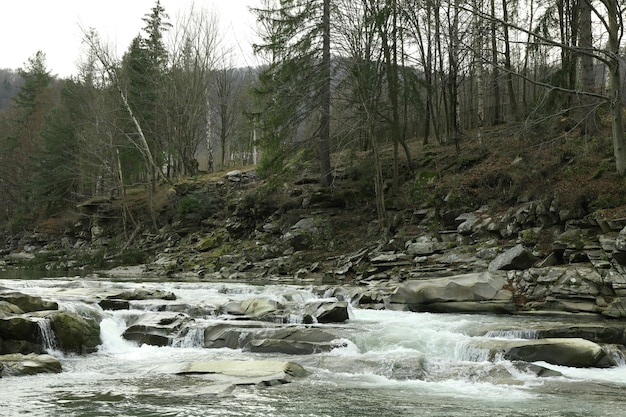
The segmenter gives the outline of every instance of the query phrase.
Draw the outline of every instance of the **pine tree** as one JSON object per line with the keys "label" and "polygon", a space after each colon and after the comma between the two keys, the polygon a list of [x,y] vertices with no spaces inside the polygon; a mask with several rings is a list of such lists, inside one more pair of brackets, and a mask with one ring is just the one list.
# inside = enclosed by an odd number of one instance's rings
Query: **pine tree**
{"label": "pine tree", "polygon": [[11,105],[15,116],[11,122],[12,131],[0,139],[0,200],[5,202],[5,210],[10,213],[19,208],[25,214],[35,209],[29,201],[29,194],[27,185],[33,177],[33,166],[32,157],[40,151],[42,144],[40,133],[46,116],[56,101],[56,92],[53,87],[53,78],[46,67],[46,55],[40,51],[35,54],[19,72],[24,81],[23,86],[13,98]]}
{"label": "pine tree", "polygon": [[319,1],[313,0],[286,0],[280,2],[280,6],[273,8],[255,9],[258,21],[265,29],[263,44],[256,45],[256,52],[269,55],[270,64],[260,76],[260,85],[257,92],[263,104],[259,107],[264,109],[259,116],[263,130],[264,152],[263,157],[265,161],[270,160],[272,165],[281,165],[282,150],[286,142],[293,138],[305,120],[309,119],[312,113],[319,115],[319,124],[311,136],[315,138],[320,162],[320,183],[324,186],[330,185],[331,179],[330,148],[331,57],[330,20],[331,7],[330,0]]}

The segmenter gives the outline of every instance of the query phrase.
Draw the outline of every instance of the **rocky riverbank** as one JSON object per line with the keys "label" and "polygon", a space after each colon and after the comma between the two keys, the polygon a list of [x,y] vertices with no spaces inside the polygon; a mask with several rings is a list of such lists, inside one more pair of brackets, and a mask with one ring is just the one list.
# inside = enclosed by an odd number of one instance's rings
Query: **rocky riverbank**
{"label": "rocky riverbank", "polygon": [[[626,317],[626,214],[618,210],[588,212],[581,206],[564,205],[557,197],[525,202],[502,211],[486,205],[477,209],[451,204],[405,208],[393,211],[389,236],[381,240],[374,214],[350,187],[333,190],[321,189],[304,178],[293,184],[270,188],[251,171],[232,171],[221,177],[180,183],[166,190],[158,208],[158,230],[138,222],[131,233],[123,233],[119,203],[114,199],[94,199],[80,205],[76,216],[50,230],[6,234],[0,265],[6,271],[36,268],[90,278],[99,277],[274,283],[281,282],[311,285],[332,301],[309,303],[297,299],[285,306],[261,298],[215,306],[210,314],[225,314],[239,319],[204,331],[204,346],[242,348],[257,352],[308,353],[333,349],[342,332],[316,329],[314,323],[342,323],[348,319],[349,305],[356,308],[446,312],[542,315],[562,315],[572,319],[571,327],[541,330],[550,343],[532,343],[532,347],[500,346],[493,349],[517,359],[520,351],[542,358],[536,351],[549,352],[552,346],[589,352],[579,366],[608,366],[612,362],[595,347],[584,343],[626,345],[626,336],[618,324]],[[61,311],[44,301],[2,290],[0,321],[1,354],[43,354],[45,339],[37,330],[42,322],[50,323],[62,351],[87,353],[98,345],[99,318]],[[168,303],[167,312],[149,314],[130,323],[123,337],[141,343],[165,345],[189,330],[191,316],[183,305],[178,311]],[[89,301],[105,309],[126,309],[135,300],[175,300],[175,294],[106,294],[92,295]],[[294,328],[266,323],[286,323],[296,315],[301,318],[302,327]],[[116,266],[132,256],[141,263]],[[43,358],[44,369],[50,369],[49,358]],[[577,344],[561,338],[583,340]],[[27,355],[24,360],[32,364],[33,358]]]}
{"label": "rocky riverbank", "polygon": [[[405,208],[393,213],[389,237],[382,239],[371,209],[364,208],[349,186],[333,191],[319,188],[304,177],[292,184],[270,188],[251,171],[232,171],[221,177],[180,183],[166,190],[158,211],[159,231],[139,224],[125,239],[116,199],[97,199],[81,204],[75,218],[52,231],[24,232],[5,236],[5,246],[0,252],[0,269],[39,269],[79,275],[162,277],[215,281],[302,282],[333,285],[351,284],[350,302],[368,308],[407,308],[415,310],[515,313],[546,312],[574,314],[619,319],[626,315],[626,212],[617,209],[588,212],[581,206],[564,205],[557,197],[522,203],[503,211],[487,205],[470,211],[463,205],[444,204],[439,207]],[[474,289],[487,274],[492,281],[489,294],[476,295]],[[429,295],[409,296],[407,288]],[[114,266],[135,261],[139,264]]]}

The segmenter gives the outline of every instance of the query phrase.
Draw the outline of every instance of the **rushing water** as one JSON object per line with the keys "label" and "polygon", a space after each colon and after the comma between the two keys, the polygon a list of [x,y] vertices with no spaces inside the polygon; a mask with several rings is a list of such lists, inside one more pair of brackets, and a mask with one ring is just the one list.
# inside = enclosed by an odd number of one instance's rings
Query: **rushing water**
{"label": "rushing water", "polygon": [[[102,314],[101,331],[102,344],[97,353],[83,356],[62,354],[54,350],[54,339],[50,340],[50,352],[61,360],[64,373],[0,378],[0,416],[55,416],[439,416],[579,417],[626,415],[626,365],[608,369],[578,369],[540,364],[563,373],[558,377],[539,377],[519,369],[507,360],[488,361],[485,352],[472,348],[472,341],[488,338],[532,338],[536,327],[548,320],[503,316],[416,313],[353,309],[348,323],[332,326],[341,329],[344,345],[326,353],[298,356],[255,354],[235,349],[206,349],[201,347],[203,326],[221,318],[209,313],[196,315],[196,328],[168,347],[139,346],[121,338],[127,318],[155,306],[150,303],[133,303],[130,311],[103,312],[84,295],[143,286],[173,291],[179,299],[168,303],[185,304],[197,311],[211,312],[213,306],[252,296],[307,301],[318,297],[310,288],[284,285],[257,286],[232,283],[142,283],[80,279],[0,280],[0,286],[58,301],[61,308],[86,315]],[[182,376],[161,372],[163,364],[220,359],[260,359],[285,359],[300,363],[311,373],[286,385],[267,387],[239,387],[225,391],[216,391],[199,376]]]}

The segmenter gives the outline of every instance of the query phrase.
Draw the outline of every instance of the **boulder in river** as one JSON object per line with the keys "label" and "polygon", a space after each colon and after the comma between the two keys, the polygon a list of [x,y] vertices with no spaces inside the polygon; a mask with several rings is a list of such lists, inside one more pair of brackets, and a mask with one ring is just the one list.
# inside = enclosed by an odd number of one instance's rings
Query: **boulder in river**
{"label": "boulder in river", "polygon": [[59,305],[55,302],[44,300],[41,297],[33,296],[17,292],[7,292],[5,293],[0,293],[0,301],[5,301],[19,307],[22,311],[27,312],[50,310],[57,310]]}
{"label": "boulder in river", "polygon": [[599,344],[581,338],[550,338],[548,339],[520,340],[491,340],[478,343],[476,347],[480,349],[488,349],[491,357],[501,356],[506,359],[514,361],[535,362],[542,361],[550,364],[581,368],[594,367],[602,368],[614,366],[617,364]]}
{"label": "boulder in river", "polygon": [[50,355],[44,354],[40,355],[36,354],[25,354],[17,354],[0,355],[0,376],[11,376],[32,375],[42,373],[60,373],[62,368],[59,360]]}
{"label": "boulder in river", "polygon": [[169,312],[148,312],[136,318],[123,333],[123,337],[128,340],[134,341],[140,344],[145,344],[159,346],[167,346],[182,328],[191,319],[184,314]]}
{"label": "boulder in river", "polygon": [[186,363],[181,365],[179,370],[174,373],[178,375],[203,375],[212,381],[221,385],[228,385],[235,386],[248,385],[271,386],[289,383],[295,378],[300,378],[307,375],[306,370],[300,365],[294,362],[286,361],[260,360],[215,360],[217,361],[196,362]]}
{"label": "boulder in river", "polygon": [[[429,306],[438,306],[437,311],[446,311],[446,305],[450,304],[451,312],[468,311],[494,311],[497,306],[510,304],[512,294],[504,288],[506,281],[504,274],[496,272],[484,272],[480,273],[473,273],[449,277],[436,278],[423,280],[410,280],[400,284],[389,298],[390,305],[397,304],[407,305],[410,310],[415,311],[429,310]],[[485,306],[485,310],[481,310],[481,303]]]}
{"label": "boulder in river", "polygon": [[101,344],[99,322],[95,319],[89,318],[85,318],[71,312],[63,311],[55,311],[46,316],[50,323],[50,327],[53,332],[61,350],[65,352],[80,353],[90,353],[97,351],[97,346]]}

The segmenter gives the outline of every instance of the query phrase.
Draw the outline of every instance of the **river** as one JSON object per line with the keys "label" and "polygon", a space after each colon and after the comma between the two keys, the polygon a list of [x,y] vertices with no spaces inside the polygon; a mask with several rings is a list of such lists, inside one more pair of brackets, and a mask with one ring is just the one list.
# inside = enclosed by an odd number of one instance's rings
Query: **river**
{"label": "river", "polygon": [[[50,353],[61,360],[63,373],[0,378],[0,415],[41,417],[58,416],[186,416],[439,416],[578,417],[626,415],[626,365],[605,369],[580,369],[538,364],[560,372],[560,376],[540,377],[503,359],[489,360],[482,351],[472,348],[472,342],[483,339],[532,337],[532,329],[556,319],[485,315],[437,314],[352,309],[347,323],[329,325],[341,329],[343,345],[325,353],[295,356],[250,353],[237,349],[207,349],[191,334],[167,347],[139,346],[120,337],[129,317],[153,308],[153,304],[136,302],[129,311],[103,311],[84,295],[112,289],[157,288],[174,292],[178,298],[175,302],[200,311],[227,301],[261,296],[279,300],[287,294],[297,293],[304,301],[320,297],[311,287],[295,285],[255,285],[239,283],[193,282],[148,282],[78,278],[50,278],[33,280],[0,279],[0,286],[58,301],[61,309],[87,314],[101,314],[101,345],[96,353],[85,355],[64,355],[51,347]],[[217,392],[199,376],[170,374],[158,371],[167,363],[231,359],[244,360],[268,358],[293,361],[303,366],[310,374],[289,384],[268,387],[248,386]],[[209,314],[195,317],[200,327],[222,318]]]}

